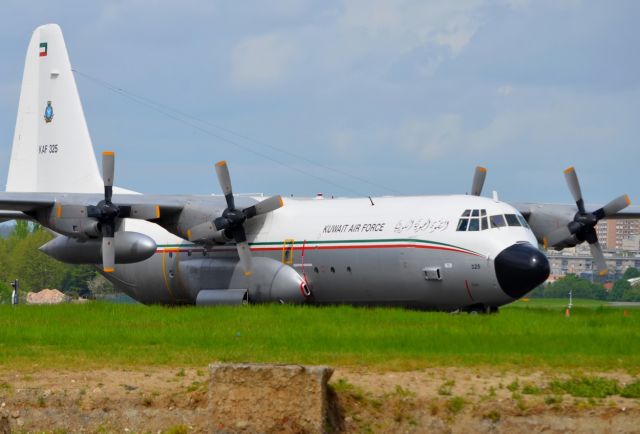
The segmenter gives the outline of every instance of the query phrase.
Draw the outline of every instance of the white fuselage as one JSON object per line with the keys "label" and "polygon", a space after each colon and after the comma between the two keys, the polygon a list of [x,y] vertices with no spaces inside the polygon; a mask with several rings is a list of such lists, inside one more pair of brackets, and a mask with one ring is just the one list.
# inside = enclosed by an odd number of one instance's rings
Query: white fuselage
{"label": "white fuselage", "polygon": [[[254,258],[265,257],[291,267],[308,285],[312,294],[307,301],[321,304],[344,303],[360,305],[397,305],[422,308],[453,309],[477,305],[496,307],[515,300],[500,288],[493,264],[494,258],[511,245],[521,243],[536,246],[537,242],[531,230],[522,224],[491,227],[490,217],[509,215],[523,223],[523,217],[509,204],[482,197],[456,195],[452,196],[385,197],[370,199],[285,199],[284,208],[246,222],[245,228]],[[218,280],[215,269],[216,261],[230,261],[237,269],[237,254],[233,244],[202,246],[183,240],[152,223],[126,219],[125,230],[145,233],[156,241],[158,248],[154,257],[140,263],[119,266],[111,279],[133,297],[145,303],[195,303],[200,290],[226,290],[225,285],[253,287],[252,277]],[[206,267],[211,268],[210,278],[202,277],[194,280],[191,275]],[[275,301],[261,295],[257,289],[257,301]],[[197,260],[197,267],[187,265]],[[467,220],[466,225],[460,223],[461,218]]]}

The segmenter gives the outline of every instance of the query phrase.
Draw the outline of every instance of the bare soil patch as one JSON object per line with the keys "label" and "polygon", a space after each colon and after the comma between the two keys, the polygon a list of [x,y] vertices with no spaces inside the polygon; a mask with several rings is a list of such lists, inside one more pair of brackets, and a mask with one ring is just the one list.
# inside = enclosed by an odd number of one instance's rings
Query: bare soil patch
{"label": "bare soil patch", "polygon": [[[568,377],[553,372],[502,370],[484,367],[480,368],[431,368],[406,372],[376,372],[360,368],[337,368],[330,383],[335,391],[334,408],[339,420],[338,431],[349,433],[370,432],[435,432],[450,433],[475,432],[534,432],[640,433],[640,399],[615,395],[602,398],[581,398],[568,394],[552,393],[545,387],[554,379]],[[204,366],[200,369],[190,368],[107,369],[75,371],[69,370],[13,370],[5,368],[0,374],[0,416],[5,415],[13,432],[208,432],[208,369]],[[621,385],[638,379],[624,372],[587,372],[583,375],[616,379]],[[276,432],[289,433],[298,432],[295,423],[289,423]],[[230,427],[236,431],[243,432],[242,427]]]}

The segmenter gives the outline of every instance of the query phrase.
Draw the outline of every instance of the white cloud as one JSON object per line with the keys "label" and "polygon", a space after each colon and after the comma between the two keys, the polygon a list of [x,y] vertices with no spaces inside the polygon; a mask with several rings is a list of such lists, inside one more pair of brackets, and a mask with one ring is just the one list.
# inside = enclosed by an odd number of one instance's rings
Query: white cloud
{"label": "white cloud", "polygon": [[[461,117],[455,114],[446,114],[431,120],[429,119],[425,120],[413,119],[406,121],[400,125],[397,131],[396,141],[397,145],[409,153],[417,153],[423,160],[428,161],[440,158],[448,154],[452,151],[451,146],[461,146],[462,122]],[[388,134],[393,135],[394,133],[389,130]]]}
{"label": "white cloud", "polygon": [[[421,0],[346,0],[338,5],[325,6],[322,11],[314,11],[314,16],[299,20],[300,24],[283,25],[269,34],[250,35],[236,44],[231,54],[231,81],[236,87],[253,86],[267,87],[277,84],[290,66],[296,72],[289,77],[301,81],[322,80],[326,77],[336,77],[345,78],[354,73],[364,72],[369,80],[383,78],[398,62],[403,62],[403,68],[413,68],[418,75],[429,76],[448,58],[459,55],[471,42],[481,24],[480,13],[484,3],[479,0],[463,0],[452,2],[425,2]],[[339,80],[328,84],[332,86],[339,84]]]}
{"label": "white cloud", "polygon": [[506,85],[500,86],[497,90],[498,94],[503,96],[507,96],[511,95],[513,91],[513,87],[509,84],[504,84]]}
{"label": "white cloud", "polygon": [[264,88],[280,82],[284,79],[298,50],[296,43],[291,39],[285,36],[276,34],[266,34],[246,38],[234,47],[232,52],[230,78],[233,85],[239,88]]}

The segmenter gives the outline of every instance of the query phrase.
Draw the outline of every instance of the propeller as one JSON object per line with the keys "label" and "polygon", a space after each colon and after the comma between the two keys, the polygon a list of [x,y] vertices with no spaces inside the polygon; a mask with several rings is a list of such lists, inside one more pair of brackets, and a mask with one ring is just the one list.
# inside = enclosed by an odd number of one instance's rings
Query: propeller
{"label": "propeller", "polygon": [[115,165],[115,152],[105,150],[102,154],[102,171],[104,187],[104,199],[94,205],[58,205],[57,214],[58,218],[92,218],[98,221],[102,240],[101,248],[103,261],[103,271],[108,273],[115,272],[115,236],[118,220],[124,218],[132,218],[148,220],[160,218],[160,206],[142,204],[129,206],[116,204],[112,202]]}
{"label": "propeller", "polygon": [[570,167],[564,171],[565,178],[570,191],[576,203],[578,210],[571,222],[547,235],[544,239],[545,245],[556,245],[573,236],[580,242],[586,241],[589,245],[592,257],[597,266],[600,275],[603,276],[609,272],[604,255],[596,233],[595,227],[599,220],[613,215],[630,205],[630,198],[626,195],[622,195],[614,199],[602,207],[591,213],[586,212],[582,193],[576,172],[574,167]]}
{"label": "propeller", "polygon": [[471,190],[470,194],[476,196],[480,196],[482,191],[486,176],[487,172],[487,169],[478,165],[475,169]]}
{"label": "propeller", "polygon": [[211,222],[207,222],[194,226],[187,231],[187,235],[190,241],[211,239],[222,230],[226,237],[235,241],[240,261],[246,275],[251,276],[252,259],[243,224],[247,219],[274,211],[283,206],[283,199],[278,195],[270,197],[252,206],[242,209],[236,208],[229,171],[226,161],[219,161],[215,166],[217,177],[226,200],[227,206],[222,215]]}

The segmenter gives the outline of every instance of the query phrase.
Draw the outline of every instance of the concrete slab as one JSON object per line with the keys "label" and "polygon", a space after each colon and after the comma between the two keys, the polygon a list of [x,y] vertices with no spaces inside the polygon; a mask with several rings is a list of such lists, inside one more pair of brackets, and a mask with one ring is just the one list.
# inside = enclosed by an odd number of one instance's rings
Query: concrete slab
{"label": "concrete slab", "polygon": [[327,383],[333,372],[332,368],[324,366],[281,365],[267,364],[211,364],[210,369],[209,408],[212,420],[211,433],[245,433],[291,432],[324,433],[331,429],[328,422],[330,406]]}

